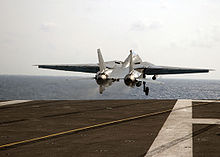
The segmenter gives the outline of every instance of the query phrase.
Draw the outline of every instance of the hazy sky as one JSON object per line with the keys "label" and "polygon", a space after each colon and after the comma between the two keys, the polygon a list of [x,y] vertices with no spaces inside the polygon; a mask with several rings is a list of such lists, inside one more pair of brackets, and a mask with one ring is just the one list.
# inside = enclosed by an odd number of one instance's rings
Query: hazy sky
{"label": "hazy sky", "polygon": [[186,78],[213,79],[220,79],[220,0],[0,0],[0,74],[52,75],[75,75],[74,73],[39,69],[31,65],[37,64],[96,63],[97,59],[96,49],[101,48],[105,60],[124,60],[132,48],[144,60],[160,65],[200,68],[211,68],[217,70],[208,74],[190,75],[181,75],[180,77]]}

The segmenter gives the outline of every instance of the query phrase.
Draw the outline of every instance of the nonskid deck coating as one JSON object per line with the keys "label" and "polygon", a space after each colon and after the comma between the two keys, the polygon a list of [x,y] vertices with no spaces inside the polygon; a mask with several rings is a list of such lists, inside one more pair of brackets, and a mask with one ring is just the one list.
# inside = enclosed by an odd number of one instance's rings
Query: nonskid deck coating
{"label": "nonskid deck coating", "polygon": [[[1,114],[0,115],[0,145],[12,142],[19,141],[42,136],[81,127],[88,126],[109,121],[141,115],[148,113],[152,113],[168,109],[172,109],[176,101],[174,100],[96,100],[90,101],[34,101],[16,105],[12,105],[0,107]],[[0,151],[0,156],[29,156],[31,151],[32,156],[145,156],[154,140],[157,136],[163,125],[169,115],[169,112],[165,113],[136,120],[94,129],[45,140],[18,146],[3,150]],[[216,110],[219,111],[218,105]]]}
{"label": "nonskid deck coating", "polygon": [[[110,121],[159,111],[172,108],[175,103],[175,100],[154,101],[155,100],[113,100],[105,101],[53,101],[44,103],[44,101],[35,103],[34,101],[22,104],[18,105],[12,106],[9,108],[0,108],[2,114],[0,116],[1,122],[5,122],[0,127],[0,144],[2,145],[8,143],[34,138],[71,129],[83,127]],[[119,156],[123,154],[123,156],[128,156],[145,155],[147,146],[150,146],[160,129],[169,114],[169,113],[159,115],[119,124],[91,130],[47,140],[20,146],[1,151],[0,152],[0,156],[29,156],[31,151],[32,156],[58,156],[85,156]],[[20,119],[24,121],[15,121]]]}

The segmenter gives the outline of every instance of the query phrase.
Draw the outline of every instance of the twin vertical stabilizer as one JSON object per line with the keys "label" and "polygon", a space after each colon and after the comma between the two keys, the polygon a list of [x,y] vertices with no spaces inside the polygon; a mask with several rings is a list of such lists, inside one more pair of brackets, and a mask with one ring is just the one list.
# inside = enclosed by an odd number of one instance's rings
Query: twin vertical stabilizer
{"label": "twin vertical stabilizer", "polygon": [[104,72],[104,71],[106,68],[104,61],[102,56],[101,51],[100,49],[97,49],[98,57],[99,64],[100,72]]}
{"label": "twin vertical stabilizer", "polygon": [[[125,67],[129,67],[129,73],[133,71],[133,54],[132,50],[130,50],[130,54],[129,55],[124,62],[122,66]],[[106,68],[106,66],[104,62],[104,60],[102,56],[101,51],[100,49],[97,49],[98,57],[99,64],[100,72],[104,72]]]}
{"label": "twin vertical stabilizer", "polygon": [[130,59],[129,70],[129,73],[133,71],[133,59],[132,50],[130,50],[130,57],[129,55]]}

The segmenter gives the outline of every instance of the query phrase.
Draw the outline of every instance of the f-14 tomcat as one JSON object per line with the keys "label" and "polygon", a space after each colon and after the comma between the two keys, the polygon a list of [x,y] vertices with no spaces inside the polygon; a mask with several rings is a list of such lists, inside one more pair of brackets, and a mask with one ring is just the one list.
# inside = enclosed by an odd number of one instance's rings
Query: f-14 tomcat
{"label": "f-14 tomcat", "polygon": [[156,80],[158,75],[173,74],[199,73],[207,73],[211,70],[207,69],[182,68],[177,67],[159,66],[157,66],[151,63],[147,62],[143,62],[140,57],[131,50],[129,56],[124,60],[126,61],[112,61],[104,62],[100,49],[97,49],[98,57],[98,64],[82,64],[60,65],[37,65],[39,69],[40,68],[60,70],[69,71],[81,72],[90,73],[95,73],[95,77],[94,78],[99,86],[99,90],[100,94],[102,94],[106,87],[110,86],[113,82],[121,80],[124,80],[125,85],[132,87],[136,87],[134,86],[140,87],[143,81],[143,90],[146,95],[148,95],[149,91],[149,87],[146,87],[146,82],[148,82],[147,78],[146,80],[146,75],[152,75],[152,80]]}

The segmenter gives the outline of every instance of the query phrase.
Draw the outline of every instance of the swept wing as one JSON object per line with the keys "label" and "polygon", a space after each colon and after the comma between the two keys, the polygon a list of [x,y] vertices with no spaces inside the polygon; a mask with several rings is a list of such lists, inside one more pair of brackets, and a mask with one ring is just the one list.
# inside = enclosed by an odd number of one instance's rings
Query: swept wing
{"label": "swept wing", "polygon": [[71,71],[80,72],[93,73],[97,73],[99,71],[99,67],[98,64],[74,64],[72,65],[38,65],[37,64],[38,68],[51,69],[58,70]]}
{"label": "swept wing", "polygon": [[204,69],[188,68],[175,67],[165,66],[160,66],[150,65],[146,67],[145,66],[141,67],[138,67],[134,69],[139,71],[141,70],[144,74],[149,75],[156,75],[173,74],[179,74],[196,73],[207,73],[211,70],[209,69]]}
{"label": "swept wing", "polygon": [[[100,71],[100,69],[99,64],[67,64],[65,65],[37,65],[39,69],[40,68],[48,69],[61,70],[68,71],[79,72],[92,73],[96,73]],[[118,68],[116,67],[121,67],[122,63],[122,61],[107,61],[109,62],[104,62],[104,63],[106,67],[106,68],[111,69]]]}

